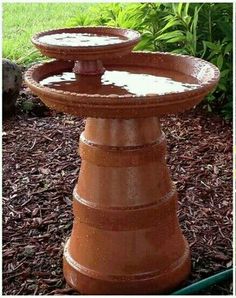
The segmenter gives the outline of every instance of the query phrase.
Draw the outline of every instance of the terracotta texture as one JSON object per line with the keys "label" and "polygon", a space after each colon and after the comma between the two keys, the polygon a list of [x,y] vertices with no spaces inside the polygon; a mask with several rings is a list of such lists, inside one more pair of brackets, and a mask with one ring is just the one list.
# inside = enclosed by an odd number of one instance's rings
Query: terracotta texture
{"label": "terracotta texture", "polygon": [[[140,34],[136,31],[125,29],[108,27],[104,27],[82,27],[59,29],[42,32],[35,35],[32,39],[32,41],[36,47],[40,50],[43,55],[61,60],[70,60],[75,61],[79,60],[75,65],[74,69],[76,73],[87,74],[97,74],[103,72],[103,68],[101,64],[103,59],[108,58],[120,57],[129,53],[138,42],[140,38]],[[125,39],[116,44],[111,44],[99,46],[66,46],[50,45],[40,41],[40,37],[55,34],[59,34],[61,33],[78,33],[101,34],[120,37]],[[90,61],[90,67],[82,67],[82,71],[80,65],[82,61]],[[91,61],[99,61],[97,69]]]}
{"label": "terracotta texture", "polygon": [[219,71],[215,66],[201,59],[188,56],[163,53],[156,53],[134,52],[120,58],[109,60],[104,60],[104,68],[129,65],[140,66],[140,69],[146,65],[150,65],[154,68],[175,68],[181,72],[191,75],[199,81],[200,85],[198,89],[185,92],[168,94],[159,96],[150,94],[149,96],[122,95],[112,94],[108,95],[92,94],[81,94],[63,91],[45,87],[39,84],[40,80],[52,72],[65,71],[73,68],[74,62],[57,61],[36,65],[29,69],[25,78],[34,93],[38,95],[44,102],[48,106],[59,111],[71,114],[85,117],[116,118],[131,118],[157,116],[159,117],[167,114],[181,112],[194,106],[200,102],[214,87],[219,77]]}
{"label": "terracotta texture", "polygon": [[[53,51],[53,57],[67,59],[74,57],[71,62],[55,61],[33,67],[26,73],[26,81],[32,91],[36,94],[51,108],[71,114],[87,117],[85,129],[80,138],[79,152],[82,162],[78,182],[73,191],[74,201],[73,205],[74,217],[73,230],[70,238],[65,245],[64,256],[64,274],[67,281],[72,287],[85,294],[134,294],[165,293],[171,290],[185,280],[190,271],[190,254],[188,245],[181,232],[176,214],[177,202],[177,194],[166,164],[166,140],[159,123],[159,117],[171,113],[183,111],[192,107],[202,100],[207,93],[214,88],[219,78],[219,71],[215,66],[198,58],[164,53],[127,53],[126,47],[119,57],[111,59],[104,48],[104,57],[101,46],[98,51],[100,56],[96,58],[96,50],[90,50],[94,58],[91,67],[76,61],[84,55],[83,51],[66,49],[64,56],[56,47]],[[153,94],[138,96],[131,94],[88,94],[59,90],[41,85],[41,80],[53,73],[69,71],[76,67],[81,76],[77,78],[86,85],[87,75],[82,76],[82,71],[91,75],[96,65],[102,65],[95,61],[101,59],[106,70],[121,67],[137,67],[141,70],[148,65],[154,69],[173,70],[179,75],[184,74],[198,82],[197,89],[161,95]],[[36,44],[41,51],[52,56],[50,48]],[[99,87],[100,77],[96,75],[89,78]],[[115,44],[111,51],[116,52],[116,48],[122,50]]]}
{"label": "terracotta texture", "polygon": [[83,60],[75,62],[73,69],[73,72],[84,75],[96,75],[103,74],[105,71],[105,69],[101,61],[99,60]]}
{"label": "terracotta texture", "polygon": [[118,120],[88,118],[86,122],[86,128],[80,139],[80,154],[83,161],[81,167],[79,179],[74,191],[74,214],[75,218],[72,235],[66,245],[64,257],[64,272],[68,283],[82,293],[101,294],[161,293],[171,289],[184,280],[189,273],[190,269],[189,248],[180,230],[176,213],[176,190],[170,179],[168,170],[165,162],[166,148],[165,136],[161,131],[158,119],[154,117],[126,120],[122,119]]}

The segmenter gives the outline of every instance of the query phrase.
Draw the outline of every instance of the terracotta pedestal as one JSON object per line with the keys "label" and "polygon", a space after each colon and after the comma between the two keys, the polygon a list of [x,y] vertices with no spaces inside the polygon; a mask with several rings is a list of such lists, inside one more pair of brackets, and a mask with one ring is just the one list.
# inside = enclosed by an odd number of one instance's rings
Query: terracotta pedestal
{"label": "terracotta pedestal", "polygon": [[190,261],[188,245],[181,232],[176,214],[177,202],[177,196],[175,188],[171,181],[165,159],[166,155],[166,143],[165,136],[161,130],[158,117],[122,120],[87,118],[85,130],[80,137],[80,153],[82,161],[78,182],[74,190],[74,220],[72,234],[65,247],[64,258],[64,274],[67,282],[81,293],[92,294],[132,294],[161,293],[169,291],[186,278],[190,271]]}

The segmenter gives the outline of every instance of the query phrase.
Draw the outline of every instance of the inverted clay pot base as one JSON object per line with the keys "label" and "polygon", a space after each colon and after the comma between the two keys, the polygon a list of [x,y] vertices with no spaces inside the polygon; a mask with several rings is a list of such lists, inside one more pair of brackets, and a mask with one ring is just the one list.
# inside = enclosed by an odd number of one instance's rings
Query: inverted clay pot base
{"label": "inverted clay pot base", "polygon": [[166,164],[166,143],[165,136],[160,127],[159,118],[171,113],[177,113],[193,107],[203,99],[216,85],[219,79],[219,71],[215,66],[201,59],[187,56],[164,53],[131,52],[132,48],[138,43],[140,36],[137,32],[125,29],[102,27],[79,27],[54,30],[37,34],[32,41],[41,53],[58,60],[34,66],[27,71],[25,78],[26,82],[34,94],[38,95],[47,106],[58,111],[87,118],[84,132],[80,135],[79,153],[82,160],[78,181],[73,192],[73,207],[74,219],[72,232],[64,247],[63,269],[65,278],[68,284],[82,294],[155,294],[168,293],[183,282],[190,272],[191,267],[189,246],[180,229],[177,214],[177,194]]}
{"label": "inverted clay pot base", "polygon": [[177,198],[175,187],[171,181],[165,160],[166,150],[166,140],[156,117],[125,120],[87,118],[85,130],[80,137],[80,153],[82,161],[78,182],[74,190],[74,201],[73,206],[75,218],[71,237],[65,245],[64,256],[64,274],[67,282],[81,293],[100,294],[129,294],[162,293],[170,290],[186,279],[190,271],[189,247],[180,230],[176,214]]}

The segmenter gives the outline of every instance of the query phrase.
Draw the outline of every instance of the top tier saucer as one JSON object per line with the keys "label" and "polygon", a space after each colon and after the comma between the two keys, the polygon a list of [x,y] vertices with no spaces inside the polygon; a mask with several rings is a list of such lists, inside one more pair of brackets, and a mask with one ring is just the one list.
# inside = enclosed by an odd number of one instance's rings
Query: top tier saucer
{"label": "top tier saucer", "polygon": [[128,29],[124,29],[108,27],[77,27],[75,28],[68,28],[52,30],[38,33],[32,38],[32,42],[40,51],[43,55],[61,60],[70,60],[74,61],[81,60],[100,60],[115,57],[120,57],[131,52],[132,48],[140,41],[140,35],[138,32]]}

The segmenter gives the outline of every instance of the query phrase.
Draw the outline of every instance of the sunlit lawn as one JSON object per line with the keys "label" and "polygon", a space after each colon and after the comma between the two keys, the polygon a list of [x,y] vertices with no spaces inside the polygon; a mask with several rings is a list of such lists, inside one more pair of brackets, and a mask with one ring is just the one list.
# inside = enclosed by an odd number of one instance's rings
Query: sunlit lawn
{"label": "sunlit lawn", "polygon": [[3,57],[11,59],[19,63],[25,64],[29,64],[38,60],[40,56],[38,52],[32,44],[30,40],[33,35],[38,32],[54,28],[58,28],[66,26],[68,19],[77,14],[79,10],[83,11],[86,10],[89,4],[83,3],[3,3]]}

